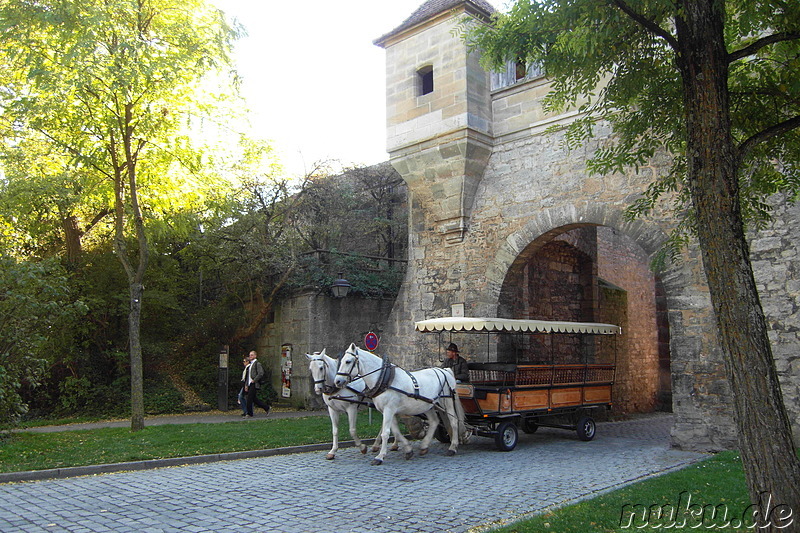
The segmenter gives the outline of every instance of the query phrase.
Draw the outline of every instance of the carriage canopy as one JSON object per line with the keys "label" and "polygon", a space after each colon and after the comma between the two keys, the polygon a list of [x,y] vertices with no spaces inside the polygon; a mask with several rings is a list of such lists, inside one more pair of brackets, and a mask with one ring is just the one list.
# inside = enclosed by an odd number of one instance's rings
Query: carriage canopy
{"label": "carriage canopy", "polygon": [[516,332],[531,333],[583,333],[608,335],[621,334],[621,327],[612,324],[534,320],[476,317],[443,317],[415,322],[415,330],[422,332],[439,332],[443,331],[458,332],[512,333]]}

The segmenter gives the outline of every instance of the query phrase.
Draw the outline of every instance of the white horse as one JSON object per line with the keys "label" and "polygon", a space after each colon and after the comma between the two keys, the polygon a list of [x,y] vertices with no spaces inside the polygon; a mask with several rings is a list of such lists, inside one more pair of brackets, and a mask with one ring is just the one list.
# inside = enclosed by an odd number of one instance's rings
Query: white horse
{"label": "white horse", "polygon": [[[348,417],[350,434],[362,454],[366,454],[367,447],[359,438],[356,431],[357,411],[365,405],[372,406],[371,402],[364,396],[363,391],[366,385],[362,380],[355,380],[343,388],[336,388],[334,384],[338,363],[335,359],[328,356],[324,351],[306,355],[310,361],[309,369],[314,381],[314,390],[316,394],[321,395],[327,407],[332,427],[332,447],[325,457],[329,460],[334,459],[339,446],[338,426],[341,413],[347,413]],[[381,441],[381,435],[379,434],[373,446],[373,451],[378,451]],[[396,435],[400,432],[395,421],[393,428]]]}
{"label": "white horse", "polygon": [[[382,464],[387,452],[386,442],[396,415],[424,415],[428,421],[428,430],[420,445],[420,455],[426,454],[439,422],[438,409],[446,414],[445,418],[450,426],[451,441],[446,456],[455,455],[461,436],[465,434],[464,413],[455,390],[456,381],[451,369],[430,368],[409,372],[351,344],[341,359],[334,383],[336,387],[342,387],[349,381],[360,378],[366,383],[365,395],[371,398],[375,406],[383,415],[382,435],[383,439],[380,452],[372,462],[373,466]],[[411,445],[400,432],[394,432],[403,447],[406,459],[413,456]]]}

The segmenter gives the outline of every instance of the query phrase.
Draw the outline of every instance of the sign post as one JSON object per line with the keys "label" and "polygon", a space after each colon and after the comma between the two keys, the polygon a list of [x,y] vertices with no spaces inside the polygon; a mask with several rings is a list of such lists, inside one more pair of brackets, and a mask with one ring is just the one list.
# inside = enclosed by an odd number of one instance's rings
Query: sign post
{"label": "sign post", "polygon": [[220,350],[219,356],[218,379],[218,409],[221,411],[228,411],[228,371],[229,349],[229,345],[223,345]]}
{"label": "sign post", "polygon": [[379,338],[374,332],[370,332],[365,335],[364,344],[366,349],[370,351],[375,351],[379,344]]}

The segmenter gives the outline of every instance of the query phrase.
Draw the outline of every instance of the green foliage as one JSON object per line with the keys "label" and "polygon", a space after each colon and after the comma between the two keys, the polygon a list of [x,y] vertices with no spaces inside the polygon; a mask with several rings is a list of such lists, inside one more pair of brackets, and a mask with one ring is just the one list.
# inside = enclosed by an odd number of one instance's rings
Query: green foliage
{"label": "green foliage", "polygon": [[72,376],[67,376],[64,380],[59,383],[60,401],[61,407],[63,411],[72,413],[82,411],[89,405],[95,402],[98,388],[85,376],[78,377]]}
{"label": "green foliage", "polygon": [[303,191],[302,214],[296,224],[300,239],[309,251],[301,255],[298,271],[291,281],[293,287],[314,287],[326,291],[341,272],[351,284],[353,294],[365,297],[383,297],[396,295],[404,274],[407,239],[407,208],[406,187],[399,175],[388,164],[362,168],[353,168],[339,175],[311,181]]}
{"label": "green foliage", "polygon": [[145,410],[148,415],[153,415],[175,413],[183,412],[182,404],[183,398],[179,391],[175,389],[172,385],[159,378],[157,379],[145,380],[144,388]]}
{"label": "green foliage", "polygon": [[[234,95],[233,85],[224,86],[224,80],[230,80],[229,55],[237,32],[228,26],[221,12],[202,0],[94,0],[67,2],[43,0],[35,3],[0,1],[0,30],[3,34],[0,53],[4,68],[0,69],[0,102],[4,119],[0,124],[9,198],[22,191],[55,190],[34,206],[53,214],[44,221],[61,225],[68,263],[79,265],[85,233],[113,212],[113,229],[106,224],[104,237],[110,241],[127,277],[130,307],[128,344],[130,355],[132,426],[140,426],[143,416],[142,381],[143,363],[139,318],[143,300],[142,288],[151,252],[148,239],[187,231],[205,209],[205,199],[228,186],[205,162],[201,139],[194,131],[209,132],[202,119],[220,116],[221,98],[212,95],[216,88]],[[24,240],[7,229],[12,224],[2,224],[19,254],[26,251]],[[82,389],[80,380],[67,387],[72,394]],[[167,309],[172,302],[161,301],[161,307]],[[5,216],[12,220],[18,213],[12,211]],[[36,170],[29,180],[29,167]],[[83,394],[70,395],[79,401]]]}
{"label": "green foliage", "polygon": [[[224,80],[217,72],[225,68],[235,31],[227,26],[221,14],[203,1],[149,0],[145,2],[117,0],[98,2],[0,2],[0,16],[4,37],[0,52],[6,67],[0,71],[0,83],[5,89],[0,100],[4,118],[0,123],[2,158],[7,184],[8,215],[20,221],[28,235],[58,243],[65,239],[57,234],[63,219],[75,216],[80,233],[86,233],[104,220],[101,233],[109,239],[114,202],[114,183],[125,189],[129,173],[135,170],[144,217],[156,221],[171,213],[173,232],[177,227],[177,213],[202,210],[204,199],[215,195],[220,183],[202,162],[206,156],[202,139],[191,130],[210,135],[211,121],[200,127],[200,118],[214,114],[232,115],[232,107],[224,110],[220,99],[209,99],[209,77]],[[120,215],[131,216],[131,204]],[[160,225],[153,223],[152,232],[157,233]]]}
{"label": "green foliage", "polygon": [[68,288],[65,274],[56,261],[28,262],[19,262],[3,254],[0,258],[0,425],[7,425],[27,411],[27,405],[18,393],[23,385],[36,386],[46,374],[47,369],[60,342],[69,339],[73,326],[86,309],[84,303],[75,299]]}
{"label": "green foliage", "polygon": [[328,290],[341,273],[351,285],[351,293],[362,297],[373,298],[392,297],[396,295],[399,290],[404,274],[404,264],[375,259],[370,257],[332,250],[328,252],[319,252],[305,255],[301,258],[299,272],[292,280],[293,286],[300,288],[316,287],[320,290]]}

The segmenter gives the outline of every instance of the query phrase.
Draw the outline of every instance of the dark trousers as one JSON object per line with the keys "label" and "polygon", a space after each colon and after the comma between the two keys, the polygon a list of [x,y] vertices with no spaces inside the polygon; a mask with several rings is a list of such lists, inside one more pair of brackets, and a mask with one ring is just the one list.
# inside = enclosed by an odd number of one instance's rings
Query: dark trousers
{"label": "dark trousers", "polygon": [[253,416],[253,406],[255,405],[267,411],[269,410],[269,406],[261,401],[257,396],[258,389],[253,385],[248,387],[247,395],[246,408],[247,415]]}

